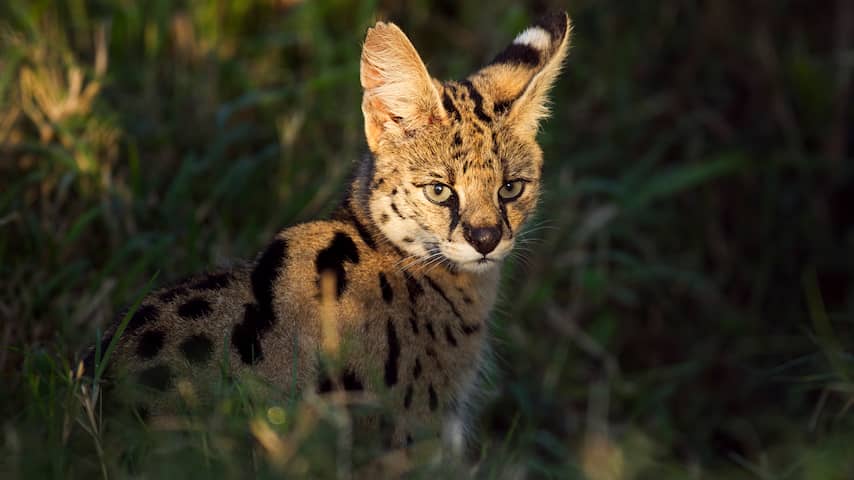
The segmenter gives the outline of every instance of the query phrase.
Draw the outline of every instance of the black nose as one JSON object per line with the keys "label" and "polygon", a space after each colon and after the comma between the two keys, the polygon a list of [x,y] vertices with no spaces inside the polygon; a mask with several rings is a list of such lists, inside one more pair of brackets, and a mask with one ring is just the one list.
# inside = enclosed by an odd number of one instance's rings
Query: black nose
{"label": "black nose", "polygon": [[502,233],[500,226],[480,227],[473,228],[465,224],[463,230],[464,238],[480,253],[485,255],[493,251],[500,241]]}

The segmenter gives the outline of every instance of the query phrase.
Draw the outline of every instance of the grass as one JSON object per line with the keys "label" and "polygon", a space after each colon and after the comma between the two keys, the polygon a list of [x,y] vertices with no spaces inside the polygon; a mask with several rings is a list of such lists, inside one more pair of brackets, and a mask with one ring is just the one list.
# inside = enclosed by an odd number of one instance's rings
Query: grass
{"label": "grass", "polygon": [[843,0],[819,10],[804,2],[634,2],[578,0],[525,5],[499,0],[484,5],[436,0],[410,2],[300,1],[168,2],[13,0],[0,5],[0,350],[1,473],[4,478],[149,477],[328,477],[346,473],[350,459],[382,454],[348,450],[349,418],[337,403],[293,399],[271,406],[253,397],[250,387],[222,380],[216,406],[168,429],[149,429],[137,418],[104,410],[96,389],[68,373],[120,309],[134,303],[155,277],[158,284],[240,258],[250,258],[281,227],[325,214],[334,206],[350,168],[363,151],[357,54],[365,29],[377,18],[392,19],[404,27],[438,78],[462,77],[487,60],[543,9],[568,9],[575,21],[575,42],[565,73],[554,91],[553,115],[540,136],[546,155],[546,198],[517,259],[506,267],[501,305],[494,319],[498,371],[487,387],[469,465],[437,465],[417,456],[416,476],[467,474],[489,478],[852,478],[854,334],[854,192],[851,9]]}

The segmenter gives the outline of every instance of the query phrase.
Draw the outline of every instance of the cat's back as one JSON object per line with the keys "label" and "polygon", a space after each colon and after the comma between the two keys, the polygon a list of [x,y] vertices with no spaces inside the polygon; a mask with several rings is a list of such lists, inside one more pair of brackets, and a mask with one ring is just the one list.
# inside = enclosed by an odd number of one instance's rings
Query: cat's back
{"label": "cat's back", "polygon": [[[94,372],[96,354],[103,355],[115,335],[122,334],[109,365],[113,373],[132,376],[141,384],[159,391],[171,390],[182,377],[197,378],[205,370],[219,371],[224,367],[235,373],[251,370],[274,381],[280,376],[282,383],[291,382],[294,374],[283,367],[292,363],[299,352],[315,350],[322,334],[319,315],[324,302],[346,302],[351,310],[362,309],[383,297],[382,285],[376,284],[378,270],[384,262],[384,253],[364,226],[344,210],[332,219],[302,223],[280,231],[253,260],[236,266],[186,278],[148,294],[131,315],[124,330],[118,331],[123,315],[107,330],[99,349],[90,351],[85,363],[87,372]],[[313,368],[300,368],[300,383],[311,382]],[[314,363],[307,356],[306,364]]]}

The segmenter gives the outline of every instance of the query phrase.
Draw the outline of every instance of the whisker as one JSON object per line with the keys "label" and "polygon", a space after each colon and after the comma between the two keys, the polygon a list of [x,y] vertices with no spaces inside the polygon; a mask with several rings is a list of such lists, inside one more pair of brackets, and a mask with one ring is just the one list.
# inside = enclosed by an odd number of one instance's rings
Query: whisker
{"label": "whisker", "polygon": [[447,258],[442,255],[432,262],[432,266],[429,264],[424,267],[427,268],[427,274],[431,273],[436,268],[441,265],[446,264],[444,263],[448,261]]}
{"label": "whisker", "polygon": [[420,263],[428,263],[433,261],[438,258],[439,259],[445,258],[441,252],[435,252],[430,254],[425,257],[417,256],[413,256],[406,258],[410,261],[400,266],[397,270],[398,273],[403,272]]}
{"label": "whisker", "polygon": [[548,226],[541,226],[541,227],[523,230],[517,234],[516,238],[524,238],[528,237],[534,233],[542,231],[560,231],[560,229],[556,227]]}

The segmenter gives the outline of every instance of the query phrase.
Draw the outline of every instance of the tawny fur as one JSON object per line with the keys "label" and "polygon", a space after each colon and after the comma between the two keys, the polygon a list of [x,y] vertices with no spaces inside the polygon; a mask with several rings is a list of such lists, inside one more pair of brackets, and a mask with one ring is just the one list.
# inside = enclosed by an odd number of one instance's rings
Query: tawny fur
{"label": "tawny fur", "polygon": [[[150,294],[142,303],[120,341],[111,368],[151,387],[146,396],[148,408],[155,414],[171,411],[187,400],[187,389],[202,398],[223,371],[235,377],[261,379],[278,392],[341,389],[386,393],[395,418],[393,441],[403,445],[416,430],[435,428],[448,416],[465,414],[478,374],[488,357],[488,319],[496,297],[500,264],[512,248],[514,239],[536,206],[543,159],[535,137],[539,123],[546,114],[547,95],[568,50],[570,27],[566,14],[548,16],[524,32],[494,62],[460,82],[440,82],[431,78],[412,44],[396,25],[381,22],[368,31],[362,54],[361,77],[366,138],[371,153],[359,166],[343,202],[330,219],[301,224],[281,231],[252,264],[197,277]],[[331,338],[323,323],[331,319],[342,368],[330,372],[320,368],[318,357]],[[489,252],[477,251],[468,232],[480,227],[496,228],[501,237]],[[428,200],[425,190],[438,183],[454,190],[453,200],[439,205]],[[510,181],[524,182],[519,197],[505,202],[497,192]]]}

